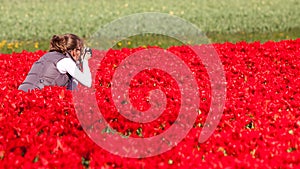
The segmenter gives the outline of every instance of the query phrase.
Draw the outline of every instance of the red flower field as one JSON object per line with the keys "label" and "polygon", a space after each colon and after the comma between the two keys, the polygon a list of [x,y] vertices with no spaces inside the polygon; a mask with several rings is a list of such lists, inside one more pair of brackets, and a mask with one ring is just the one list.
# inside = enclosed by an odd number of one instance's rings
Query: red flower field
{"label": "red flower field", "polygon": [[[78,119],[74,105],[72,92],[60,87],[48,87],[26,93],[17,89],[24,79],[34,62],[45,53],[45,51],[27,52],[8,54],[0,54],[0,151],[0,168],[300,168],[300,39],[261,43],[257,42],[249,43],[243,42],[235,43],[213,44],[223,64],[226,78],[226,95],[225,106],[221,121],[211,137],[205,143],[199,143],[198,139],[210,106],[211,97],[208,73],[202,64],[186,46],[174,46],[167,49],[185,62],[194,74],[199,88],[200,100],[200,107],[195,124],[184,139],[176,146],[169,151],[155,156],[143,158],[128,158],[115,155],[98,146],[85,132]],[[149,106],[147,99],[150,90],[159,89],[166,94],[166,109],[159,118],[149,123],[137,124],[121,116],[115,107],[112,100],[110,84],[114,73],[121,61],[131,54],[144,48],[129,49],[125,48],[120,50],[108,50],[100,64],[95,61],[104,53],[100,51],[94,51],[94,56],[90,61],[91,65],[96,66],[98,71],[94,77],[97,103],[107,122],[117,131],[124,136],[137,138],[154,136],[162,133],[172,126],[177,117],[180,104],[180,96],[178,87],[170,75],[160,70],[146,70],[138,74],[130,83],[130,102],[141,111],[147,110]]]}

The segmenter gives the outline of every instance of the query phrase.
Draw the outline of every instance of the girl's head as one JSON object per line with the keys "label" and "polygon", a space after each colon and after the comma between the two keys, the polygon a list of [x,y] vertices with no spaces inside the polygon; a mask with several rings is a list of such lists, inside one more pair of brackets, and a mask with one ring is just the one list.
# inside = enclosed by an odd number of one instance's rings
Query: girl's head
{"label": "girl's head", "polygon": [[76,61],[78,60],[81,54],[81,52],[83,48],[83,40],[76,35],[72,34],[65,34],[63,35],[53,35],[53,36],[50,42],[50,50],[48,51],[56,51],[65,54],[69,53]]}

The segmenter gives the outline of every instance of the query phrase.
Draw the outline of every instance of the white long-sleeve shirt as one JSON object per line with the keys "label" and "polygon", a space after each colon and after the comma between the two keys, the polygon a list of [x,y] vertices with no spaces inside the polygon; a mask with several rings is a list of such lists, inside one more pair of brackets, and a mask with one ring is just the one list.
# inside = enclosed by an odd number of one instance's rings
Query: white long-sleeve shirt
{"label": "white long-sleeve shirt", "polygon": [[58,61],[56,66],[60,73],[64,73],[62,74],[69,73],[76,81],[74,82],[78,83],[78,82],[85,86],[90,87],[91,87],[92,83],[91,73],[88,65],[88,61],[84,59],[83,60],[83,71],[80,71],[78,67],[76,65],[74,61],[70,58],[64,58],[59,61]]}

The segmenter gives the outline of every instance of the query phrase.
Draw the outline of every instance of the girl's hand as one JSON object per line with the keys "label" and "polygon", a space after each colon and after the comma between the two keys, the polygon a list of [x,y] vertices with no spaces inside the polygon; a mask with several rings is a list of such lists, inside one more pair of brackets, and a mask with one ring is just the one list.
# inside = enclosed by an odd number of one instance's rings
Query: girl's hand
{"label": "girl's hand", "polygon": [[81,59],[89,60],[92,56],[92,50],[90,48],[86,47],[83,49],[83,55],[82,53]]}

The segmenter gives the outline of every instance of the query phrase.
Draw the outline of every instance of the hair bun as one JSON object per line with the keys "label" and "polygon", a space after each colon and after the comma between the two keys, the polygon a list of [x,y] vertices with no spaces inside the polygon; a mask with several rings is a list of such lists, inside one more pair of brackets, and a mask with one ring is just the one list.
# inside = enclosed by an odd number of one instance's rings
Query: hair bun
{"label": "hair bun", "polygon": [[50,43],[50,50],[55,51],[61,52],[61,53],[65,54],[67,52],[66,45],[66,40],[64,36],[57,35],[53,35],[51,40]]}
{"label": "hair bun", "polygon": [[53,41],[60,41],[60,36],[58,35],[53,35],[52,38]]}
{"label": "hair bun", "polygon": [[69,51],[83,46],[83,41],[77,35],[71,34],[65,34],[63,35],[53,35],[51,40],[50,43],[50,50],[48,51],[54,51],[61,52],[61,53],[65,54]]}

